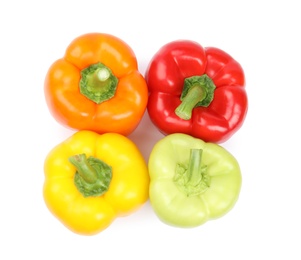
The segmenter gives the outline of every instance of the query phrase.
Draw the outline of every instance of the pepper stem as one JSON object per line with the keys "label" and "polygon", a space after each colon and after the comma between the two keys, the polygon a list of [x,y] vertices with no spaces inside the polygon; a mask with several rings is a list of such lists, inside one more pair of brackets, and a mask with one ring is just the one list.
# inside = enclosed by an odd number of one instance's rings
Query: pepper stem
{"label": "pepper stem", "polygon": [[106,68],[101,68],[95,72],[98,72],[94,74],[98,75],[97,76],[96,78],[98,79],[100,83],[104,83],[105,81],[109,79],[110,75],[110,73],[108,69]]}
{"label": "pepper stem", "polygon": [[182,102],[175,110],[176,115],[185,120],[189,120],[191,118],[193,109],[198,106],[202,106],[205,107],[209,106],[212,101],[214,97],[214,91],[216,87],[215,86],[211,78],[210,78],[205,74],[201,76],[194,76],[184,79],[184,85],[183,90],[180,98]]}
{"label": "pepper stem", "polygon": [[188,165],[187,174],[187,184],[194,186],[198,185],[201,180],[202,182],[202,174],[200,174],[202,171],[201,162],[203,150],[199,149],[191,149],[190,154],[190,160]]}
{"label": "pepper stem", "polygon": [[198,102],[204,98],[205,94],[202,88],[202,87],[196,85],[191,88],[185,97],[185,98],[182,99],[182,103],[176,108],[175,113],[181,118],[185,120],[189,120],[191,117],[193,108],[195,107]]}
{"label": "pepper stem", "polygon": [[82,94],[92,101],[98,104],[103,102],[113,97],[115,94],[117,88],[118,80],[111,71],[108,67],[101,63],[97,63],[90,66],[86,68],[81,71],[81,75],[80,86],[79,84],[81,94]]}
{"label": "pepper stem", "polygon": [[85,154],[79,154],[70,157],[69,160],[75,167],[76,169],[74,180],[76,186],[80,192],[84,197],[93,196],[99,196],[105,193],[108,189],[111,181],[112,175],[112,171],[111,167],[102,161],[96,158],[92,157],[87,158]]}
{"label": "pepper stem", "polygon": [[210,176],[206,172],[206,166],[202,165],[202,157],[203,149],[190,149],[190,157],[188,163],[188,165],[184,165],[178,164],[176,168],[176,173],[174,177],[174,180],[178,187],[188,196],[198,195],[206,191],[210,186]]}

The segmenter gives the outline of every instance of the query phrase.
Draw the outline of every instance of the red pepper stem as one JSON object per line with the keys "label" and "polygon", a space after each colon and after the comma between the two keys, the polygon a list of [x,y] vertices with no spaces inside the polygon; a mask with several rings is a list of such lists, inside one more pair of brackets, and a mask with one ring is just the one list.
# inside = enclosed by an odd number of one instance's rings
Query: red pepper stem
{"label": "red pepper stem", "polygon": [[108,165],[102,161],[96,158],[92,157],[86,158],[86,154],[79,154],[70,157],[69,160],[76,168],[76,172],[74,177],[74,181],[75,185],[79,191],[84,197],[93,196],[99,196],[105,193],[109,188],[112,176],[112,168]]}
{"label": "red pepper stem", "polygon": [[202,87],[197,85],[192,87],[191,87],[189,91],[185,97],[183,99],[181,104],[177,107],[175,111],[176,115],[185,120],[189,120],[190,119],[192,115],[192,111],[196,104],[204,99],[206,95],[205,94]]}
{"label": "red pepper stem", "polygon": [[205,107],[209,106],[212,101],[214,97],[214,91],[216,87],[211,78],[205,74],[199,76],[194,76],[187,78],[185,78],[182,93],[180,99],[182,102],[175,110],[176,115],[185,120],[189,120],[191,118],[193,109],[198,106],[202,106]]}

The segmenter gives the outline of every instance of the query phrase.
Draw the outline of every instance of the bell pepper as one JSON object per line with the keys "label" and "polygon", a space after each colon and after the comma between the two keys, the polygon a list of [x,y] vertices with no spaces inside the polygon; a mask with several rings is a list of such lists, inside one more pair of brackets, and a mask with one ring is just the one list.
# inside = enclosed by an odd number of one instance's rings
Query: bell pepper
{"label": "bell pepper", "polygon": [[196,227],[203,224],[209,220],[218,218],[224,215],[232,209],[238,199],[242,181],[240,168],[238,162],[229,152],[219,145],[215,143],[205,142],[202,140],[183,133],[175,133],[164,137],[156,143],[151,152],[148,166],[150,177],[150,189],[149,193],[151,205],[160,220],[169,225],[183,228]]}
{"label": "bell pepper", "polygon": [[76,133],[64,141],[53,148],[46,157],[44,167],[45,179],[43,192],[44,200],[50,212],[72,231],[81,235],[94,235],[105,229],[112,223],[115,218],[129,215],[138,209],[148,200],[149,178],[147,165],[143,157],[135,144],[129,138],[117,133],[107,133],[100,135],[94,132],[82,130]]}
{"label": "bell pepper", "polygon": [[168,43],[158,50],[151,60],[146,70],[145,78],[147,82],[149,90],[148,112],[151,120],[163,134],[180,133],[184,133],[201,139],[208,142],[220,143],[229,139],[242,125],[247,113],[248,103],[245,87],[245,79],[244,72],[240,64],[225,52],[217,48],[211,47],[204,48],[197,42],[186,40],[180,40]]}
{"label": "bell pepper", "polygon": [[134,131],[141,119],[146,109],[148,94],[147,86],[144,78],[138,70],[137,60],[133,51],[127,44],[120,39],[112,35],[101,33],[89,33],[80,36],[73,40],[67,48],[63,57],[55,61],[50,67],[46,75],[44,87],[44,91],[47,105],[53,117],[61,124],[68,128],[79,130],[89,130],[94,131],[100,134],[108,132],[112,132],[127,135]]}

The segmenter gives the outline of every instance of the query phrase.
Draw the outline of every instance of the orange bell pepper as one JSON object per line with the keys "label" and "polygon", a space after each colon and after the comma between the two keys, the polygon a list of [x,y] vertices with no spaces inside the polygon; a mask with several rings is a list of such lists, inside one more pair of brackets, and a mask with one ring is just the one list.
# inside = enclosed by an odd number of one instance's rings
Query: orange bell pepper
{"label": "orange bell pepper", "polygon": [[131,47],[117,37],[108,34],[98,33],[89,33],[80,36],[73,40],[67,48],[64,56],[53,63],[50,67],[45,78],[44,91],[47,104],[51,114],[58,122],[66,127],[77,130],[90,130],[101,134],[107,132],[112,132],[127,135],[134,131],[141,119],[146,109],[148,97],[148,91],[145,79],[138,70],[138,66],[136,57]]}

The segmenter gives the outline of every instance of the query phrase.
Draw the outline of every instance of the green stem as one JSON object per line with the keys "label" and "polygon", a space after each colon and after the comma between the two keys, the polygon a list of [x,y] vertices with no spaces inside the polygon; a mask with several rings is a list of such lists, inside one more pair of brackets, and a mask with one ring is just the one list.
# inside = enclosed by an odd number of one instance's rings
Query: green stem
{"label": "green stem", "polygon": [[109,186],[112,176],[112,171],[111,167],[102,161],[96,158],[92,157],[87,158],[85,154],[79,154],[70,157],[69,160],[75,167],[76,171],[74,179],[75,184],[78,189],[84,197],[93,196],[99,196],[103,194],[108,190]]}
{"label": "green stem", "polygon": [[205,107],[209,106],[212,101],[214,97],[214,91],[216,87],[215,86],[211,78],[210,78],[205,74],[201,76],[194,76],[184,79],[184,85],[183,90],[180,98],[182,102],[175,110],[176,115],[185,120],[189,120],[191,118],[193,109],[198,106],[202,106]]}
{"label": "green stem", "polygon": [[103,68],[99,68],[89,75],[87,77],[87,85],[96,92],[98,91],[102,91],[102,89],[106,87],[107,84],[110,84],[110,73],[108,69],[104,67]]}
{"label": "green stem", "polygon": [[176,172],[174,180],[178,187],[188,196],[198,195],[206,191],[210,186],[210,177],[207,173],[206,169],[207,167],[202,164],[202,157],[203,149],[191,149],[190,153],[190,157],[187,165],[177,165]]}
{"label": "green stem", "polygon": [[188,165],[187,174],[187,180],[188,178],[187,184],[194,186],[198,185],[202,180],[202,170],[201,163],[203,150],[201,149],[191,149],[190,154],[190,160]]}
{"label": "green stem", "polygon": [[183,99],[181,104],[176,108],[175,113],[181,118],[185,120],[189,120],[191,117],[193,108],[195,107],[197,103],[203,100],[205,96],[205,94],[202,87],[197,85],[191,88],[187,94]]}
{"label": "green stem", "polygon": [[97,63],[92,65],[81,71],[80,90],[81,94],[82,94],[92,101],[98,104],[103,102],[113,97],[115,94],[117,88],[118,80],[111,71],[108,67],[101,63]]}

